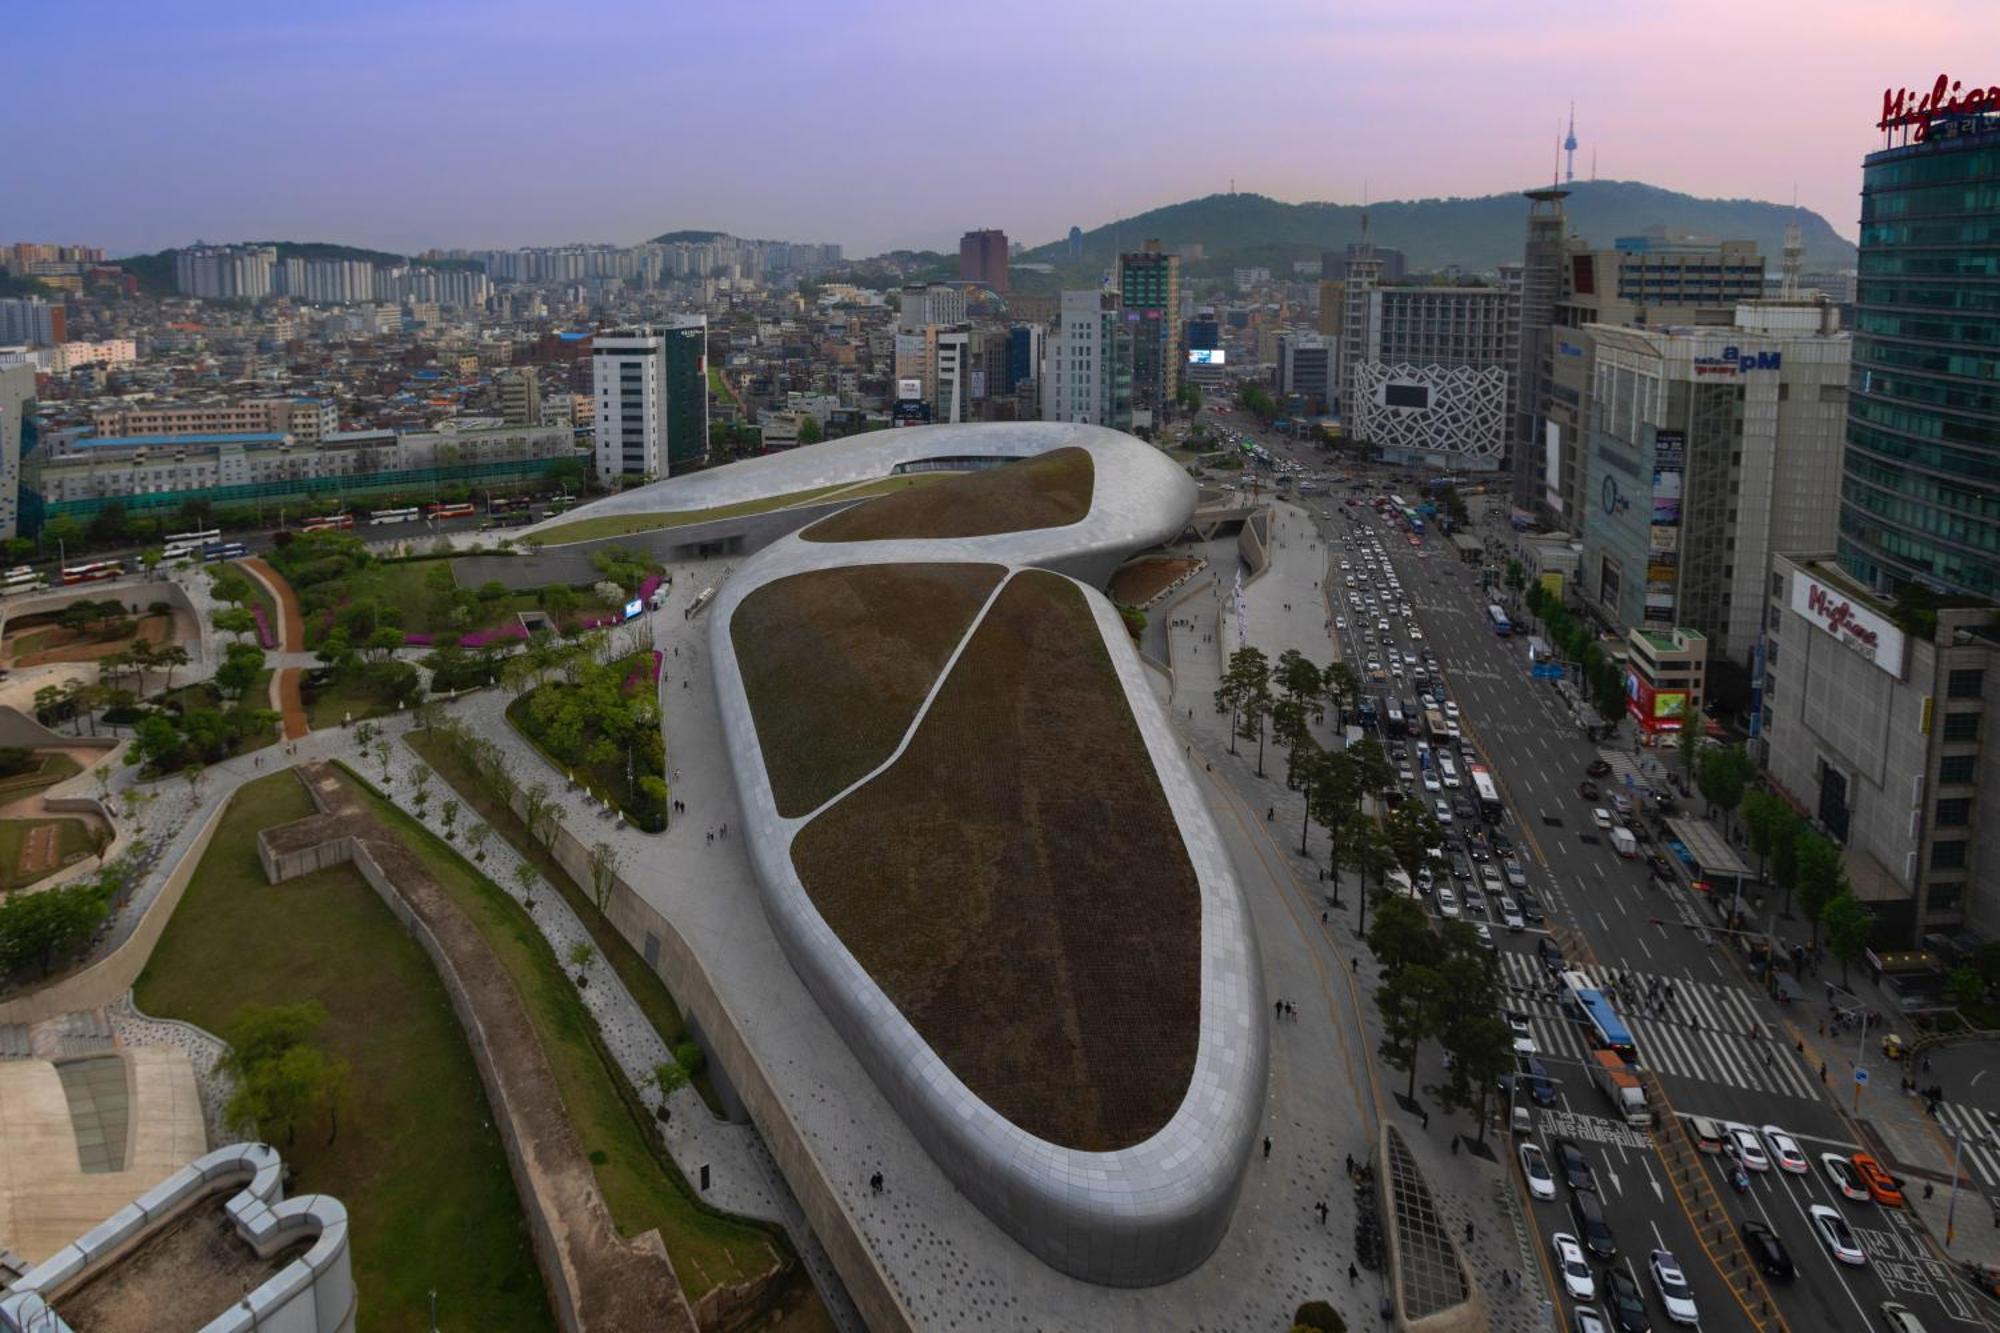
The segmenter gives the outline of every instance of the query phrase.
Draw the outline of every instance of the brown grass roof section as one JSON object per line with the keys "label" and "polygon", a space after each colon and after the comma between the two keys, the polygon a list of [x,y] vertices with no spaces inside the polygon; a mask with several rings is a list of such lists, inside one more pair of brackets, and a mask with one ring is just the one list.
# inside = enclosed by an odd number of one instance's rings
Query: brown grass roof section
{"label": "brown grass roof section", "polygon": [[973,1092],[1000,1114],[1039,1138],[1084,1151],[1109,1151],[1141,1142],[1162,1128],[1183,1100],[1194,1065],[1199,1018],[1200,902],[1196,876],[1089,607],[1075,585],[1050,572],[1019,573],[998,597],[896,765],[806,825],[792,846],[795,865],[818,911],[929,1045]]}
{"label": "brown grass roof section", "polygon": [[745,598],[732,617],[730,630],[777,808],[787,818],[809,813],[885,760],[898,744],[935,681],[1003,572],[992,564],[865,565],[802,573],[763,586]]}
{"label": "brown grass roof section", "polygon": [[1025,460],[946,478],[932,485],[885,495],[836,513],[803,530],[806,540],[829,542],[927,538],[962,538],[1065,526],[1082,520],[1089,511],[1094,484],[1094,463],[1087,449],[1066,447]]}

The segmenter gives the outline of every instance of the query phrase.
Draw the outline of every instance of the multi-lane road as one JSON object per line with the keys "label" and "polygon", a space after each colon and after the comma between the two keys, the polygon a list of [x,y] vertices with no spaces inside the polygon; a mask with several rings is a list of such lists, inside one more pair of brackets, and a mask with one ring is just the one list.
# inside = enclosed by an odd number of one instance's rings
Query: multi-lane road
{"label": "multi-lane road", "polygon": [[[1329,494],[1301,497],[1327,541],[1329,614],[1344,619],[1342,655],[1360,670],[1391,647],[1412,660],[1433,649],[1434,672],[1460,710],[1464,756],[1498,775],[1506,808],[1500,825],[1522,856],[1528,881],[1552,923],[1564,923],[1586,943],[1569,962],[1601,985],[1617,984],[1641,1063],[1658,1075],[1675,1115],[1782,1128],[1803,1146],[1811,1172],[1760,1171],[1740,1193],[1729,1184],[1721,1156],[1700,1158],[1731,1220],[1757,1219],[1775,1231],[1796,1267],[1795,1279],[1769,1283],[1785,1325],[1795,1329],[1889,1329],[1881,1306],[1899,1301],[1932,1333],[2000,1329],[1996,1311],[1940,1261],[1906,1212],[1843,1199],[1823,1170],[1819,1157],[1863,1150],[1836,1104],[1851,1092],[1845,1068],[1827,1076],[1796,1048],[1782,1020],[1813,1015],[1781,1011],[1743,976],[1688,888],[1655,886],[1643,861],[1618,857],[1577,786],[1598,752],[1552,685],[1529,679],[1524,643],[1492,632],[1479,571],[1433,537],[1420,547],[1343,484]],[[1496,912],[1467,914],[1490,923],[1512,1010],[1525,1017],[1555,1090],[1552,1106],[1534,1107],[1530,1138],[1554,1159],[1559,1142],[1574,1144],[1588,1160],[1618,1250],[1614,1261],[1645,1291],[1651,1325],[1670,1326],[1647,1269],[1651,1250],[1670,1249],[1687,1272],[1705,1329],[1756,1328],[1704,1251],[1648,1135],[1614,1117],[1583,1071],[1592,1045],[1555,995],[1536,948],[1545,931],[1506,932]],[[1533,1201],[1515,1174],[1553,1292],[1563,1291],[1546,1258],[1553,1233],[1578,1231],[1560,1172],[1554,1201]],[[1819,1204],[1839,1211],[1866,1252],[1865,1263],[1838,1263],[1812,1229],[1808,1210]],[[1284,441],[1266,438],[1272,453],[1324,471],[1326,465]],[[1415,697],[1407,677],[1368,687],[1378,696]],[[1559,1293],[1552,1319],[1571,1329],[1576,1303]],[[1461,814],[1448,832],[1456,842],[1478,825]],[[1604,1266],[1598,1266],[1596,1308],[1606,1314]],[[1366,620],[1347,603],[1351,591],[1362,593]],[[1400,487],[1379,476],[1368,496]],[[1402,591],[1391,599],[1387,570],[1393,570]],[[1408,619],[1386,608],[1408,602]]]}

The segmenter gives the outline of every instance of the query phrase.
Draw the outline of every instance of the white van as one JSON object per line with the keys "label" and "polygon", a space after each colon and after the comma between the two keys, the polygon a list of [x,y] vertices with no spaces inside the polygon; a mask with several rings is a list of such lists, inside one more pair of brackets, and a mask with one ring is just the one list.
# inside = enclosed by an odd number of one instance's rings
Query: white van
{"label": "white van", "polygon": [[1442,781],[1445,787],[1455,789],[1460,786],[1460,777],[1456,766],[1449,754],[1440,752],[1438,756],[1438,764]]}

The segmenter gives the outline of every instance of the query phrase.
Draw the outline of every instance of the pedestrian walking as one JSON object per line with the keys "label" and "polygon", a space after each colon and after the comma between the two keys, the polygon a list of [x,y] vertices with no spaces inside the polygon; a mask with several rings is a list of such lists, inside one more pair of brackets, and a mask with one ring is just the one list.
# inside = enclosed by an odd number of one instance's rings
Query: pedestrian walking
{"label": "pedestrian walking", "polygon": [[1464,1237],[1467,1244],[1471,1243],[1475,1240],[1476,1232],[1475,1223],[1469,1219],[1465,1225]]}
{"label": "pedestrian walking", "polygon": [[[1347,1273],[1348,1279],[1351,1287],[1355,1285],[1358,1279],[1358,1271],[1354,1263],[1350,1262],[1348,1266]],[[2000,1215],[1996,1215],[1996,1222],[2000,1224]]]}
{"label": "pedestrian walking", "polygon": [[1272,1139],[1267,1135],[1262,1139],[1262,1154],[1264,1159],[1269,1159],[1272,1148]]}

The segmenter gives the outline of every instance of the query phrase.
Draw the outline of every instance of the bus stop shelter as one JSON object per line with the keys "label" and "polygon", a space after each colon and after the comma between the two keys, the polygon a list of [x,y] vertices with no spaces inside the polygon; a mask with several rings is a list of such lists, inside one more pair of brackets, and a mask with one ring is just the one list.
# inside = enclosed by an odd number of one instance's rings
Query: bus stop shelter
{"label": "bus stop shelter", "polygon": [[1754,889],[1754,871],[1737,854],[1734,848],[1706,821],[1683,817],[1671,817],[1662,821],[1669,837],[1668,850],[1688,871],[1697,888],[1707,893],[1711,906],[1719,916],[1727,916],[1740,897]]}
{"label": "bus stop shelter", "polygon": [[1461,562],[1469,564],[1479,564],[1485,555],[1485,546],[1480,538],[1462,532],[1452,534],[1451,541]]}

